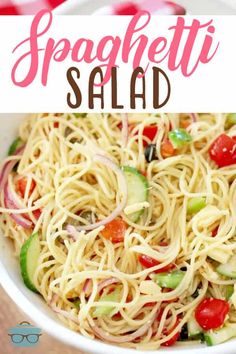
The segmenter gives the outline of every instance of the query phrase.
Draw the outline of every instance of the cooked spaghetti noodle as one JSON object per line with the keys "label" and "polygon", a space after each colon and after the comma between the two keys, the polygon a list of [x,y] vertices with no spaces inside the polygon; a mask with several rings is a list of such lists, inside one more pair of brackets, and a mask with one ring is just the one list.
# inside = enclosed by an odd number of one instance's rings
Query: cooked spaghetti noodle
{"label": "cooked spaghetti noodle", "polygon": [[[34,286],[51,308],[69,328],[91,338],[99,338],[110,343],[138,349],[156,349],[161,345],[170,345],[180,338],[179,334],[194,315],[197,306],[206,298],[225,299],[236,280],[216,272],[219,265],[225,265],[236,252],[236,164],[230,164],[221,168],[209,157],[209,150],[216,137],[224,133],[231,137],[236,136],[236,125],[226,126],[226,114],[127,114],[89,114],[85,115],[73,114],[41,114],[29,116],[20,127],[19,134],[23,148],[5,159],[3,166],[1,195],[1,227],[5,236],[13,240],[16,256],[19,256],[22,246],[31,235],[37,233],[40,241],[40,252],[33,278]],[[147,200],[127,205],[127,194],[132,193],[125,183],[123,166],[134,167],[139,177],[146,180]],[[180,128],[186,131],[191,140],[177,146],[170,146],[170,132]],[[115,220],[123,222],[123,237],[112,239],[112,230],[107,226]],[[224,327],[236,322],[236,315],[233,300],[225,320]],[[160,277],[169,275],[182,278],[175,285],[167,283]],[[154,137],[146,133],[149,127],[156,127]],[[12,161],[18,164],[3,177]],[[141,214],[135,221],[129,216],[135,213]],[[203,202],[202,207],[193,204],[198,202]],[[115,234],[121,226],[115,226]],[[140,192],[134,189],[133,194]]]}

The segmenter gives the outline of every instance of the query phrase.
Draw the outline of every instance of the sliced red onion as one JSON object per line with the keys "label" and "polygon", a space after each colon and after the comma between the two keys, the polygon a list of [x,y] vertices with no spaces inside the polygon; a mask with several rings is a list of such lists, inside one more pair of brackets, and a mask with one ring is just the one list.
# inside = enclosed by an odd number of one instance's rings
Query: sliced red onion
{"label": "sliced red onion", "polygon": [[122,114],[122,129],[121,133],[122,137],[122,141],[123,147],[126,147],[128,142],[129,127],[128,124],[128,115],[126,114]]}
{"label": "sliced red onion", "polygon": [[77,324],[78,325],[80,324],[78,318],[74,315],[69,312],[66,311],[61,309],[58,307],[54,305],[52,305],[50,306],[52,310],[56,313],[61,315]]}
{"label": "sliced red onion", "polygon": [[75,227],[75,226],[69,224],[66,228],[69,234],[73,239],[75,241],[76,241],[78,237],[76,228]]}
{"label": "sliced red onion", "polygon": [[49,302],[50,307],[51,306],[56,305],[53,303],[56,303],[59,299],[59,295],[55,293],[54,292],[50,301]]}
{"label": "sliced red onion", "polygon": [[85,294],[87,296],[89,296],[91,294],[92,290],[92,280],[90,279],[86,279],[82,290]]}
{"label": "sliced red onion", "polygon": [[74,237],[75,231],[75,230],[79,231],[83,231],[83,230],[87,231],[95,229],[101,226],[103,226],[115,219],[116,217],[120,215],[126,205],[128,192],[126,179],[124,173],[113,161],[106,157],[98,154],[94,156],[94,161],[103,164],[109,168],[114,172],[117,174],[120,179],[120,189],[123,195],[123,197],[122,201],[121,201],[110,215],[104,219],[98,222],[88,225],[75,227],[71,225],[68,225],[67,228],[68,233],[73,235]]}
{"label": "sliced red onion", "polygon": [[[21,206],[19,205],[17,200],[15,200],[14,196],[11,192],[8,183],[6,183],[4,189],[4,203],[6,208],[9,209],[17,209],[15,210],[21,209]],[[24,228],[28,229],[32,227],[33,224],[31,220],[26,219],[23,215],[19,214],[10,214],[11,217],[16,223]]]}
{"label": "sliced red onion", "polygon": [[103,330],[96,325],[92,326],[92,329],[97,336],[104,340],[109,342],[120,343],[131,342],[137,338],[143,336],[149,329],[152,325],[156,317],[156,314],[153,318],[148,321],[142,326],[137,330],[131,334],[123,335],[119,336],[115,336],[108,333]]}
{"label": "sliced red onion", "polygon": [[115,284],[120,282],[117,278],[113,277],[106,279],[102,281],[98,284],[98,288],[97,292],[99,293],[102,289],[110,285]]}
{"label": "sliced red onion", "polygon": [[[100,293],[103,289],[104,288],[110,285],[118,283],[120,281],[116,278],[113,277],[106,279],[102,281],[98,284],[97,292]],[[88,296],[92,293],[92,281],[91,279],[87,279],[84,284],[83,288],[83,292]]]}
{"label": "sliced red onion", "polygon": [[67,311],[63,310],[58,307],[57,307],[55,303],[59,300],[59,295],[54,293],[51,300],[49,301],[49,305],[50,307],[55,313],[60,314],[65,317],[69,319],[77,324],[79,324],[78,318],[74,315],[70,313]]}
{"label": "sliced red onion", "polygon": [[192,119],[193,122],[195,123],[196,122],[198,117],[196,113],[190,113],[190,115]]}
{"label": "sliced red onion", "polygon": [[[0,174],[0,192],[3,190],[8,179],[8,177],[14,167],[17,163],[19,159],[17,158],[15,160],[11,160],[5,163],[2,167]],[[13,155],[17,157],[19,156],[23,154],[25,147],[25,145],[23,145],[23,146],[19,148],[15,151],[15,155]]]}

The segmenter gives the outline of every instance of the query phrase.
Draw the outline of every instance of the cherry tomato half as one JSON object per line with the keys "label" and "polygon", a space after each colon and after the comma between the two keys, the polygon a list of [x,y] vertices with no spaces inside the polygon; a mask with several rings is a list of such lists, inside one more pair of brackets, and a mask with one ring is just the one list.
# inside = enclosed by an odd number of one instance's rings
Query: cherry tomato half
{"label": "cherry tomato half", "polygon": [[[143,132],[143,136],[144,136],[151,140],[152,141],[153,141],[158,131],[158,127],[155,125],[152,125],[144,127]],[[144,139],[143,141],[143,145],[145,148],[148,144]]]}
{"label": "cherry tomato half", "polygon": [[[145,126],[143,130],[143,136],[147,138],[151,141],[153,141],[158,131],[158,127],[155,125],[151,125],[149,126]],[[143,138],[143,146],[146,147],[148,146],[148,144]],[[135,135],[138,135],[138,132],[136,132]],[[133,126],[132,129],[134,128]]]}
{"label": "cherry tomato half", "polygon": [[214,230],[213,228],[211,235],[212,233],[212,237],[215,237],[217,235],[219,228],[219,226],[217,226]]}
{"label": "cherry tomato half", "polygon": [[[146,268],[150,268],[158,265],[161,264],[161,263],[154,259],[146,255],[140,255],[138,259],[141,264]],[[174,268],[175,268],[174,264],[170,264],[166,266],[161,268],[153,272],[158,273],[166,272]]]}
{"label": "cherry tomato half", "polygon": [[[22,198],[24,198],[26,190],[27,182],[27,178],[23,177],[21,178],[17,181],[17,183],[16,188],[19,194]],[[29,196],[31,195],[36,186],[36,182],[32,179],[29,191]]]}
{"label": "cherry tomato half", "polygon": [[[180,332],[177,332],[176,334],[167,341],[161,344],[161,346],[165,346],[168,347],[174,345],[179,338],[180,336]],[[169,330],[164,329],[162,333],[164,336],[168,336],[178,325],[180,321],[180,320],[181,319],[177,318],[175,325]]]}
{"label": "cherry tomato half", "polygon": [[125,222],[121,219],[116,219],[112,221],[105,225],[105,227],[101,232],[102,236],[114,243],[122,242],[124,241],[124,237],[127,226]]}
{"label": "cherry tomato half", "polygon": [[196,320],[201,327],[205,330],[215,329],[220,327],[224,322],[225,318],[229,311],[229,304],[225,300],[210,298],[206,298],[198,305],[195,312],[195,316]]}
{"label": "cherry tomato half", "polygon": [[220,167],[228,166],[236,163],[236,141],[232,138],[228,136],[225,134],[221,134],[221,135],[217,137],[211,145],[209,149],[209,154],[211,159]]}
{"label": "cherry tomato half", "polygon": [[36,209],[36,210],[32,212],[36,220],[38,220],[42,213],[40,209]]}

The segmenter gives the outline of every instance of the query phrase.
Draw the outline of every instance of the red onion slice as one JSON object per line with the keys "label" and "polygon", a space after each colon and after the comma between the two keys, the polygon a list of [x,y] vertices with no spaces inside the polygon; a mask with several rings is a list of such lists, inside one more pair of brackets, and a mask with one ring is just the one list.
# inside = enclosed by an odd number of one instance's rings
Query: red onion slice
{"label": "red onion slice", "polygon": [[122,129],[121,133],[122,137],[122,143],[123,147],[126,147],[128,142],[129,127],[128,124],[128,115],[126,114],[122,114]]}
{"label": "red onion slice", "polygon": [[[110,285],[118,283],[120,281],[116,278],[113,277],[106,279],[98,283],[97,293],[99,293],[106,287]],[[83,291],[87,297],[88,296],[91,295],[92,291],[92,281],[91,279],[87,279],[85,282],[83,287]]]}
{"label": "red onion slice", "polygon": [[[12,160],[5,163],[2,167],[0,174],[0,192],[4,189],[6,182],[7,184],[8,177],[14,167],[17,163],[19,159],[17,158],[14,160]],[[17,157],[22,155],[24,151],[25,147],[25,145],[16,150],[15,155]]]}
{"label": "red onion slice", "polygon": [[92,280],[90,279],[86,279],[82,290],[85,294],[87,296],[89,296],[91,294],[92,290]]}
{"label": "red onion slice", "polygon": [[190,113],[190,115],[192,119],[193,122],[195,123],[196,122],[198,117],[196,113]]}
{"label": "red onion slice", "polygon": [[137,338],[143,336],[149,329],[152,325],[156,317],[156,314],[153,318],[148,321],[142,326],[137,330],[131,334],[126,335],[116,336],[110,334],[104,331],[96,325],[92,326],[92,329],[97,336],[106,341],[116,343],[120,343],[131,342]]}
{"label": "red onion slice", "polygon": [[110,285],[115,284],[121,282],[116,278],[113,277],[106,279],[102,281],[98,284],[98,288],[97,292],[99,293],[104,288]]}
{"label": "red onion slice", "polygon": [[54,305],[52,305],[50,306],[52,310],[56,313],[61,315],[77,324],[78,325],[80,324],[78,318],[74,315],[66,311],[61,309]]}
{"label": "red onion slice", "polygon": [[65,317],[69,319],[77,324],[79,324],[78,318],[74,315],[70,313],[67,311],[60,309],[57,305],[56,307],[56,303],[59,299],[59,296],[57,294],[53,294],[52,298],[49,302],[49,305],[50,307],[55,313],[60,314]]}
{"label": "red onion slice", "polygon": [[[15,210],[21,209],[21,206],[19,206],[18,201],[16,201],[13,194],[11,192],[8,183],[7,183],[4,188],[4,203],[6,208],[9,209],[17,209]],[[23,215],[19,214],[10,214],[11,217],[16,223],[24,228],[28,229],[32,227],[33,223],[29,220],[24,217]]]}
{"label": "red onion slice", "polygon": [[123,195],[123,199],[109,216],[98,222],[88,225],[75,227],[71,225],[67,225],[67,232],[75,237],[74,232],[75,230],[79,231],[83,231],[83,230],[87,231],[95,229],[101,226],[103,226],[115,219],[116,217],[120,215],[126,205],[128,192],[126,179],[124,173],[113,161],[106,157],[98,154],[94,156],[94,161],[102,164],[108,167],[114,172],[116,173],[120,180],[120,189]]}

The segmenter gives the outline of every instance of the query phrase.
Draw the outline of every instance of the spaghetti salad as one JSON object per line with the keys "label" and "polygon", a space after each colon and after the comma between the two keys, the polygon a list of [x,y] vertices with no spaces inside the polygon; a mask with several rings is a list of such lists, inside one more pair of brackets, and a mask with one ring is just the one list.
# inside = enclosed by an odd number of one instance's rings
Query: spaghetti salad
{"label": "spaghetti salad", "polygon": [[203,340],[209,345],[217,344],[236,336],[236,265],[236,181],[236,117],[234,113],[228,114],[90,114],[37,114],[29,116],[19,128],[19,136],[10,146],[8,155],[2,164],[0,175],[1,227],[4,235],[12,240],[24,283],[31,290],[40,294],[50,307],[68,327],[88,337],[127,347],[147,350],[174,345],[178,341]]}

